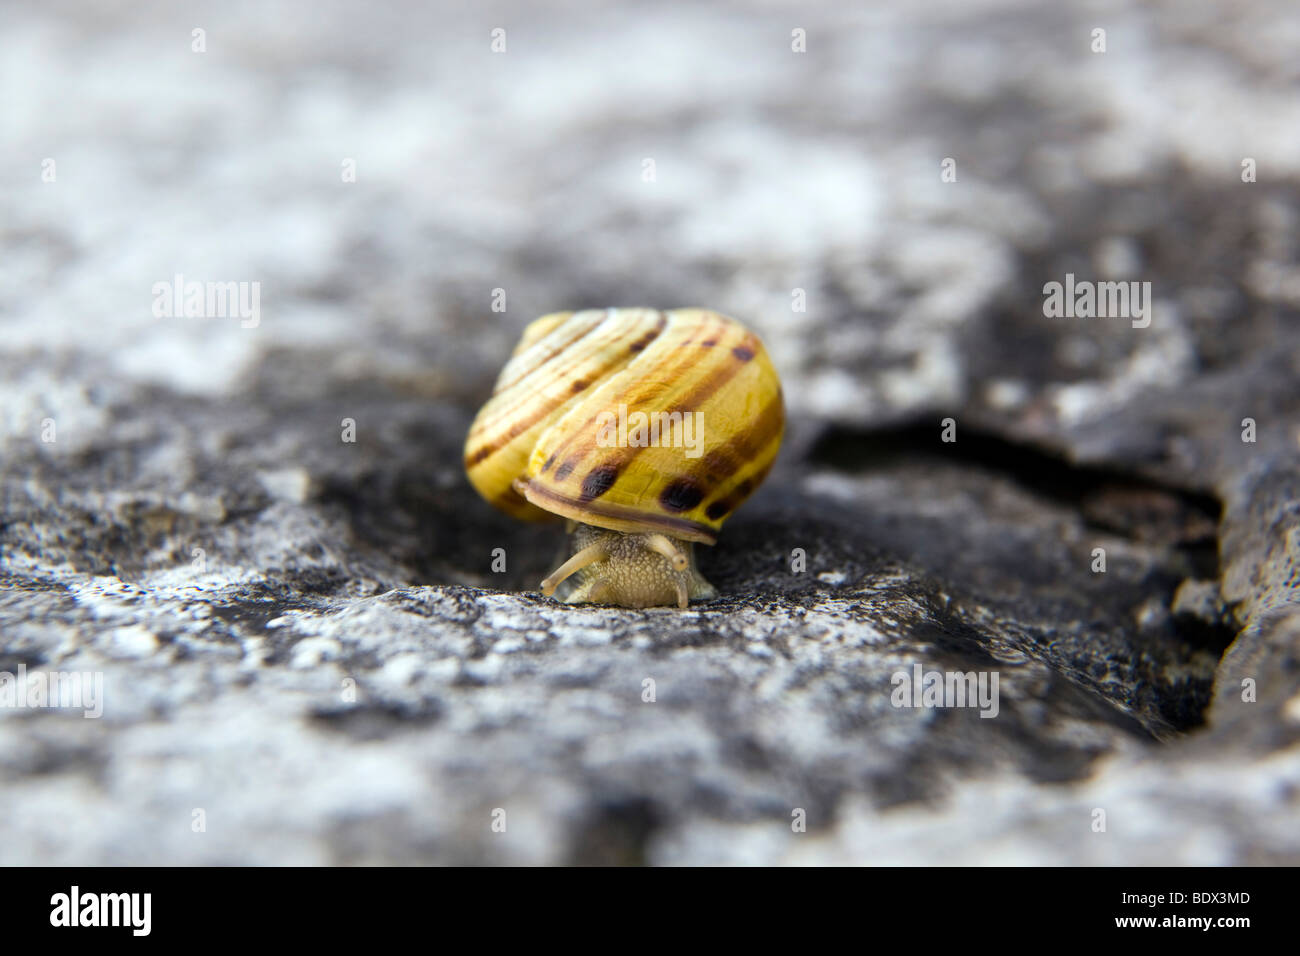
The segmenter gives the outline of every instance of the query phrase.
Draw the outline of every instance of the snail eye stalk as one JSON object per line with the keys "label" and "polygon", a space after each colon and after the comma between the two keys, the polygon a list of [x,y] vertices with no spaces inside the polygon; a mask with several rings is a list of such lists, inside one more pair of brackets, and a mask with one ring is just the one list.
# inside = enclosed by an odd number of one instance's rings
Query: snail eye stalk
{"label": "snail eye stalk", "polygon": [[572,556],[567,560],[541,583],[541,589],[546,596],[552,596],[560,583],[579,571],[594,563],[605,559],[607,555],[604,542],[597,542],[587,546]]}

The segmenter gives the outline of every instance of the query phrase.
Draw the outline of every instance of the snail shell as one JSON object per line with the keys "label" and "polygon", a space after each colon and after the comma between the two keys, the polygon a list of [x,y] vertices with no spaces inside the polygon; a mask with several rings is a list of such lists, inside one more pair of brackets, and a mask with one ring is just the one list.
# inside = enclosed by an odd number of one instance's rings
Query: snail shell
{"label": "snail shell", "polygon": [[[473,422],[464,450],[469,481],[493,506],[522,519],[539,520],[559,515],[587,525],[625,533],[657,533],[690,542],[714,543],[724,521],[764,480],[778,452],[784,429],[784,409],[780,382],[761,340],[736,320],[706,309],[625,308],[553,313],[532,321],[499,377],[492,396]],[[654,436],[631,430],[625,444],[610,447],[608,425],[626,409],[625,421],[635,423],[637,411],[663,423],[657,444],[635,444]],[[666,439],[672,413],[696,413],[701,436],[690,448]]]}

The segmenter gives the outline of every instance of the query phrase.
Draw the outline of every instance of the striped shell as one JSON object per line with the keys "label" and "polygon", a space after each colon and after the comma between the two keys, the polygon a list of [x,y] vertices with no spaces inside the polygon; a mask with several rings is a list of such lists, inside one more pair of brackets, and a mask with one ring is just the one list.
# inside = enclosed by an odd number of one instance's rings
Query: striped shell
{"label": "striped shell", "polygon": [[[712,545],[725,518],[748,497],[770,471],[785,429],[781,384],[760,339],[735,320],[709,310],[624,308],[548,314],[531,323],[498,379],[493,395],[474,420],[464,449],[470,483],[493,505],[517,517],[536,520],[556,515],[621,532],[655,531]],[[614,433],[601,430],[626,406],[625,421],[635,421],[638,410],[649,415],[696,412],[701,432],[690,447],[669,443],[667,422],[657,445],[608,444]]]}

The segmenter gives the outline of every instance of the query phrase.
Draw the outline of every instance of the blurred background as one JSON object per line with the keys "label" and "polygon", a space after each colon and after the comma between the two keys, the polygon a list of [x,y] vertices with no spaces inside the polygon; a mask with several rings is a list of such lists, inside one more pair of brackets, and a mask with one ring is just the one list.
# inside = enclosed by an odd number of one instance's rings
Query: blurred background
{"label": "blurred background", "polygon": [[[813,4],[810,3],[6,3],[0,41],[0,577],[0,671],[63,669],[105,674],[105,716],[0,708],[0,860],[7,863],[374,862],[1293,862],[1300,861],[1298,717],[1300,409],[1300,14],[1287,2]],[[466,485],[459,457],[466,428],[525,324],[546,311],[609,306],[706,306],[739,317],[762,335],[782,376],[792,426],[780,468],[702,560],[725,599],[688,615],[550,606],[527,594],[554,558],[555,535],[493,514]],[[1002,717],[985,721],[891,709],[890,675],[913,665],[1004,669]],[[1154,322],[1045,317],[1042,286],[1065,277],[1150,282]],[[176,278],[257,287],[257,314],[159,315]],[[1107,837],[1088,828],[1098,804],[1125,822]],[[517,821],[506,836],[487,829],[501,806]],[[809,572],[790,574],[791,549],[807,551]],[[653,709],[640,698],[647,676],[662,688]],[[1257,699],[1242,707],[1241,680],[1259,680]],[[494,547],[511,555],[503,575],[489,569]],[[806,810],[808,833],[790,831],[792,808]]]}

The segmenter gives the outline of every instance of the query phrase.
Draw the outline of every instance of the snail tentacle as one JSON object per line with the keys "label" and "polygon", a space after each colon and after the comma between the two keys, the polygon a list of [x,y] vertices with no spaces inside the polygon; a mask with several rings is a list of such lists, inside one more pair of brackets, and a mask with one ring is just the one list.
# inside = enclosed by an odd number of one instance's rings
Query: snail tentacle
{"label": "snail tentacle", "polygon": [[644,539],[645,546],[662,555],[669,560],[674,570],[681,571],[685,570],[688,564],[687,558],[671,541],[666,535],[657,533],[648,535]]}
{"label": "snail tentacle", "polygon": [[573,574],[590,565],[607,557],[607,552],[604,544],[599,541],[585,547],[573,555],[551,574],[541,582],[541,588],[544,595],[549,596],[553,595],[557,586]]}

